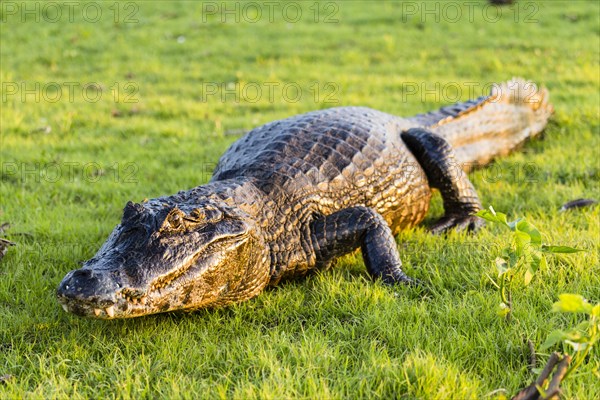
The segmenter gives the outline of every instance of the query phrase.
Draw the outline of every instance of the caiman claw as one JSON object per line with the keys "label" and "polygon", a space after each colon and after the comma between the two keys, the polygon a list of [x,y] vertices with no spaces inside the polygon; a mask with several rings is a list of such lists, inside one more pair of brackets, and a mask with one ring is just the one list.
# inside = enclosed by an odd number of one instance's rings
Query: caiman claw
{"label": "caiman claw", "polygon": [[446,233],[452,230],[459,232],[465,231],[471,233],[478,231],[481,227],[485,225],[485,221],[480,217],[473,215],[449,215],[443,217],[439,220],[430,228],[430,232],[437,235],[438,234]]}

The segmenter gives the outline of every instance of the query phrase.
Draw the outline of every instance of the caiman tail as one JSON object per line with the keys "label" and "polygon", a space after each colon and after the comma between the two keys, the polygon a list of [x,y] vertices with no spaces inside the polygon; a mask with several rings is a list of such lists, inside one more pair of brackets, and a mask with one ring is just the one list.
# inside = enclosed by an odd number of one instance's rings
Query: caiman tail
{"label": "caiman tail", "polygon": [[457,158],[467,170],[487,164],[495,158],[512,152],[528,139],[536,136],[544,129],[550,116],[553,112],[553,108],[549,101],[549,93],[544,87],[538,89],[534,83],[513,77],[511,81],[494,86],[490,95],[450,106],[425,114],[414,116],[412,120],[430,129],[447,140],[455,150]]}

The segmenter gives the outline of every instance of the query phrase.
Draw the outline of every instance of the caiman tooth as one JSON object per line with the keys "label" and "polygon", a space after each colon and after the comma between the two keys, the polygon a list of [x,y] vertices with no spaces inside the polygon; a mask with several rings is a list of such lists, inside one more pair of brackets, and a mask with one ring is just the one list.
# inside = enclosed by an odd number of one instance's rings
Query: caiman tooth
{"label": "caiman tooth", "polygon": [[114,306],[115,305],[111,306],[105,309],[106,314],[111,318],[114,317]]}
{"label": "caiman tooth", "polygon": [[99,316],[101,312],[101,309],[95,308],[94,311],[95,316]]}
{"label": "caiman tooth", "polygon": [[62,307],[65,312],[69,312],[68,308],[66,304],[62,304]]}

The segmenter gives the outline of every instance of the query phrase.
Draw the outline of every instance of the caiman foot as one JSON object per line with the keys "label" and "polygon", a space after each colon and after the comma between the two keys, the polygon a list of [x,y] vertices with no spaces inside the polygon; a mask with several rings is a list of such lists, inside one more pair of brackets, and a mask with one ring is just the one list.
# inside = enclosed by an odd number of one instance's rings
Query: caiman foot
{"label": "caiman foot", "polygon": [[389,276],[381,276],[375,279],[380,280],[384,284],[389,286],[393,286],[398,285],[416,288],[422,288],[426,285],[423,281],[413,278],[406,276],[399,278],[391,275]]}
{"label": "caiman foot", "polygon": [[465,231],[469,233],[475,232],[485,225],[485,221],[480,217],[473,215],[449,215],[443,217],[434,224],[429,230],[434,234],[439,234],[446,233],[452,230],[459,232]]}
{"label": "caiman foot", "polygon": [[419,128],[413,128],[401,134],[402,139],[418,161],[426,175],[431,187],[439,189],[443,200],[445,215],[430,230],[436,234],[444,233],[450,230],[474,232],[482,226],[485,221],[471,214],[482,208],[476,192],[467,175],[462,169],[455,156],[454,151],[448,142],[443,138],[429,131]]}

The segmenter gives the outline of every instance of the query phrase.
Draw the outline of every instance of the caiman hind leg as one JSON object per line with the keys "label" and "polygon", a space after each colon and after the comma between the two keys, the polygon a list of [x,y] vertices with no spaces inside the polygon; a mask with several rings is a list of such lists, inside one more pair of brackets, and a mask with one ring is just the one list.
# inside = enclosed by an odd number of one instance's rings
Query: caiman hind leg
{"label": "caiman hind leg", "polygon": [[445,139],[427,130],[419,128],[412,128],[401,134],[401,138],[418,161],[427,176],[430,186],[437,189],[441,192],[445,214],[430,230],[435,233],[440,233],[452,229],[474,231],[483,225],[484,221],[480,218],[473,215],[482,208],[479,198],[467,175],[456,160],[453,149]]}
{"label": "caiman hind leg", "polygon": [[382,216],[372,209],[358,206],[342,210],[327,216],[320,217],[312,222],[310,226],[310,238],[308,242],[314,252],[318,268],[326,266],[335,258],[351,252],[360,246],[365,264],[370,275],[375,279],[381,279],[385,284],[406,283],[416,283],[416,281],[408,277],[401,269],[401,262],[394,237],[391,230]]}

